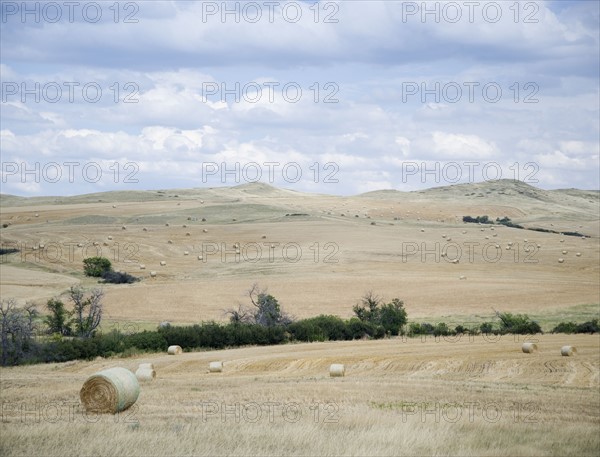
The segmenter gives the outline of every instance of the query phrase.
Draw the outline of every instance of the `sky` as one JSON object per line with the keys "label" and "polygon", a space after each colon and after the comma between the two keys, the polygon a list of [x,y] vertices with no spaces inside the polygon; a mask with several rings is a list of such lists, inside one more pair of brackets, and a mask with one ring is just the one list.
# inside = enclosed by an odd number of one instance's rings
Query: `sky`
{"label": "sky", "polygon": [[271,1],[1,2],[0,43],[1,115],[0,120],[1,192],[20,196],[72,195],[105,191],[230,186],[258,181],[297,191],[350,195],[381,189],[412,190],[502,178],[515,179],[546,189],[569,188],[600,189],[600,92],[599,5],[598,1],[322,1]]}

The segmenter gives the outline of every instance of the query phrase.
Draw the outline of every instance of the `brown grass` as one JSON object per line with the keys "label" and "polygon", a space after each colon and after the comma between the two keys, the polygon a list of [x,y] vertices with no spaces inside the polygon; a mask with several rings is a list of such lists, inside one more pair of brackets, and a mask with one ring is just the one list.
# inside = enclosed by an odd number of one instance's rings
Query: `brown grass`
{"label": "brown grass", "polygon": [[[147,355],[142,359],[117,359],[3,369],[0,385],[5,403],[3,410],[3,455],[77,455],[84,436],[87,454],[136,456],[151,455],[454,455],[466,456],[495,455],[597,455],[600,445],[598,434],[600,401],[600,349],[597,336],[539,335],[539,351],[534,354],[521,353],[522,338],[504,335],[495,341],[481,337],[456,340],[412,339],[304,344],[189,353],[175,359],[163,354]],[[132,368],[149,359],[162,374],[152,384],[144,384],[136,405],[118,416],[92,416],[87,421],[77,401],[78,386],[91,373],[117,364]],[[228,369],[216,378],[206,371],[207,363],[217,357],[228,360]],[[342,362],[347,368],[346,377],[331,379],[328,370],[331,362]],[[559,348],[567,342],[578,345],[577,358],[560,357]],[[50,423],[59,414],[49,406],[35,408],[34,404],[61,406],[60,420]],[[70,402],[74,402],[72,420],[68,414]]]}

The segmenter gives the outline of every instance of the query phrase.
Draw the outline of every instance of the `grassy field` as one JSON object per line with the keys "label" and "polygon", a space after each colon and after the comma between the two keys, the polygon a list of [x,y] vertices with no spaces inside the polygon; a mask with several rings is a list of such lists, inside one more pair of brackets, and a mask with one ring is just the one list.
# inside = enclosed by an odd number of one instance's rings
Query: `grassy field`
{"label": "grassy field", "polygon": [[[2,456],[124,455],[129,456],[168,455],[413,455],[596,456],[600,445],[599,341],[597,336],[539,335],[539,353],[522,354],[520,338],[506,335],[494,341],[480,337],[464,337],[456,341],[414,338],[370,341],[317,343],[190,353],[177,356],[152,354],[142,357],[3,369],[1,382],[3,407]],[[141,362],[153,362],[158,375],[154,381],[142,384],[140,397],[133,407],[118,415],[85,415],[78,402],[78,392],[87,377],[100,369],[121,365],[134,371]],[[345,378],[329,378],[328,367],[333,362],[346,364]],[[560,357],[560,346],[573,344],[579,349],[576,357]],[[209,361],[224,360],[224,373],[207,373]]]}
{"label": "grassy field", "polygon": [[[115,328],[128,332],[155,328],[161,320],[179,324],[226,320],[225,310],[249,301],[245,293],[256,281],[278,299],[284,310],[300,319],[326,313],[351,318],[353,306],[368,289],[388,300],[397,297],[404,301],[409,321],[468,325],[495,320],[493,310],[527,314],[548,331],[560,321],[584,322],[600,314],[600,220],[598,191],[547,191],[508,181],[446,187],[410,193],[383,191],[352,197],[303,194],[256,184],[226,189],[187,189],[27,199],[2,196],[0,215],[0,245],[21,248],[21,252],[0,256],[1,299],[16,298],[20,304],[33,300],[42,311],[48,298],[63,297],[70,286],[98,287],[96,280],[82,276],[82,258],[99,253],[111,259],[115,268],[142,278],[132,285],[105,285],[103,332]],[[2,425],[0,456],[124,455],[319,455],[596,456],[600,451],[600,340],[598,335],[543,335],[536,336],[541,351],[532,355],[520,352],[522,337],[440,339],[394,339],[253,347],[169,356],[161,354],[1,369]],[[144,385],[136,405],[119,415],[86,416],[79,402],[78,391],[88,376],[103,368],[122,366],[134,370],[143,361],[156,364],[157,380]],[[462,223],[462,216],[509,217],[522,226],[584,233],[585,238],[495,226]],[[327,368],[335,361],[346,365],[347,377],[330,379]],[[224,360],[226,369],[220,375],[206,372],[210,360]],[[563,343],[577,346],[575,357],[560,357]]]}

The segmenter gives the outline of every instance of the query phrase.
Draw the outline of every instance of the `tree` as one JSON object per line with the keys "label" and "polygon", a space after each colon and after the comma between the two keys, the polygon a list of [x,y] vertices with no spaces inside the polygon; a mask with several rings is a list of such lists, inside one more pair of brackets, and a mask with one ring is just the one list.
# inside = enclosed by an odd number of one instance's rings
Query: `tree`
{"label": "tree", "polygon": [[239,304],[237,309],[233,308],[226,311],[232,323],[251,323],[267,327],[273,327],[281,325],[288,325],[293,321],[292,317],[283,311],[277,299],[271,295],[267,293],[266,289],[260,290],[258,284],[254,283],[252,287],[247,292],[249,298],[252,305],[250,308],[243,305]]}
{"label": "tree", "polygon": [[45,321],[48,326],[48,332],[67,336],[71,334],[70,322],[71,313],[65,307],[64,303],[57,299],[49,299],[46,306],[52,314],[45,317]]}
{"label": "tree", "polygon": [[92,337],[101,322],[103,309],[102,299],[105,293],[100,289],[91,289],[89,298],[85,298],[85,291],[79,286],[72,286],[69,291],[70,300],[74,303],[73,313],[75,322],[75,331],[77,335],[84,338]]}
{"label": "tree", "polygon": [[112,271],[112,266],[110,260],[106,258],[102,257],[90,257],[83,260],[84,268],[84,272],[86,276],[97,277],[101,277],[107,272]]}
{"label": "tree", "polygon": [[406,324],[407,318],[407,314],[402,301],[395,297],[390,303],[384,304],[382,298],[369,291],[361,298],[361,302],[353,307],[353,311],[359,320],[383,327],[385,331],[393,335],[398,335],[402,327]]}
{"label": "tree", "polygon": [[28,304],[23,308],[19,308],[14,298],[0,301],[0,341],[2,354],[1,359],[2,366],[6,366],[10,363],[16,364],[21,360],[29,349],[36,328],[35,319],[38,314],[34,304]]}

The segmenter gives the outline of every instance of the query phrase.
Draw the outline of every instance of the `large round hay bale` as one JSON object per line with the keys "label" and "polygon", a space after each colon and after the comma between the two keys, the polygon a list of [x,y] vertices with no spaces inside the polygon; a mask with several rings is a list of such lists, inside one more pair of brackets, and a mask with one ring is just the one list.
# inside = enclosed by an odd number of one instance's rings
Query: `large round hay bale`
{"label": "large round hay bale", "polygon": [[152,381],[156,377],[156,373],[154,369],[150,368],[142,368],[140,367],[136,370],[135,375],[138,381]]}
{"label": "large round hay bale", "polygon": [[83,385],[80,391],[80,398],[83,405],[87,412],[103,413],[110,413],[115,414],[128,408],[135,403],[138,398],[140,391],[140,387],[136,376],[130,371],[121,367],[114,367],[96,373],[88,378]]}
{"label": "large round hay bale", "polygon": [[536,343],[526,342],[522,344],[522,351],[525,353],[532,353],[538,350]]}
{"label": "large round hay bale", "polygon": [[223,370],[223,362],[219,361],[214,361],[209,363],[209,372],[213,373],[222,372]]}
{"label": "large round hay bale", "polygon": [[168,347],[168,354],[171,355],[178,355],[182,353],[182,348],[178,345],[173,345]]}
{"label": "large round hay bale", "polygon": [[330,367],[329,371],[330,373],[330,377],[341,377],[345,376],[345,368],[343,364],[331,364]]}
{"label": "large round hay bale", "polygon": [[575,347],[573,346],[566,345],[561,348],[561,355],[564,356],[573,356],[577,351]]}

